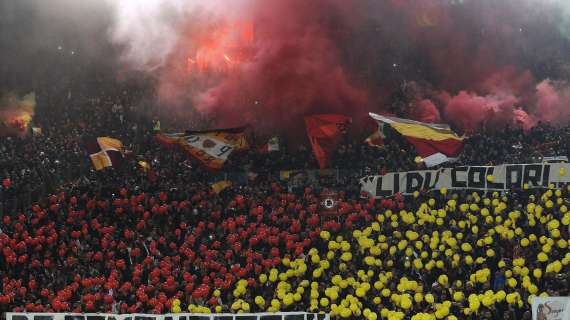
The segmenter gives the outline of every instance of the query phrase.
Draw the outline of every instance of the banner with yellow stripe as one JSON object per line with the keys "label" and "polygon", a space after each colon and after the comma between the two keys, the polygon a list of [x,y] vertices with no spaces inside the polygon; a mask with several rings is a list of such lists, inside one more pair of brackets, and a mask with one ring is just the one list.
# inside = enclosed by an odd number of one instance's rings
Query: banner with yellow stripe
{"label": "banner with yellow stripe", "polygon": [[437,124],[425,123],[408,119],[383,116],[377,114],[371,113],[369,115],[380,124],[387,124],[406,139],[409,143],[413,145],[427,167],[432,167],[448,161],[452,161],[457,158],[463,149],[464,143],[464,137],[460,137],[446,124]]}
{"label": "banner with yellow stripe", "polygon": [[157,134],[156,138],[159,142],[169,145],[175,145],[179,147],[187,153],[201,162],[210,169],[220,169],[228,158],[234,151],[245,150],[249,148],[249,143],[247,137],[247,127],[227,129],[219,129],[204,131],[190,131],[183,133]]}

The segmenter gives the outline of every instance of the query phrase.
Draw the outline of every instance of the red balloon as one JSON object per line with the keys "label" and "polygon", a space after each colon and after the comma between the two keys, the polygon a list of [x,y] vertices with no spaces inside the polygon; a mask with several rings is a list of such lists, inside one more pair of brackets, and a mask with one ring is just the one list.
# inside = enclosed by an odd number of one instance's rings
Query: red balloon
{"label": "red balloon", "polygon": [[279,255],[279,249],[275,247],[273,247],[270,252],[270,254],[274,257],[278,257]]}
{"label": "red balloon", "polygon": [[109,295],[105,295],[103,299],[103,301],[107,304],[112,304],[113,302],[113,296]]}

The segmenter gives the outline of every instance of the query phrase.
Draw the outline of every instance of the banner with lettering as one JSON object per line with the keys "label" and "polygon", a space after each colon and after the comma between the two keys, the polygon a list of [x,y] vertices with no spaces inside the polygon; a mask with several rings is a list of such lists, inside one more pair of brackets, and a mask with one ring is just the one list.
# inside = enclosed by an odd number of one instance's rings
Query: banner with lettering
{"label": "banner with lettering", "polygon": [[462,189],[490,191],[498,191],[518,189],[546,188],[551,184],[556,185],[570,183],[570,163],[541,163],[539,164],[508,164],[496,166],[467,166],[452,168],[444,168],[437,170],[430,170],[390,173],[380,176],[366,176],[360,180],[361,190],[374,198],[387,197],[400,193],[406,195],[412,194],[416,191],[426,191],[444,188],[451,190]]}
{"label": "banner with lettering", "polygon": [[570,320],[570,297],[534,297],[532,301],[532,320]]}
{"label": "banner with lettering", "polygon": [[77,313],[6,313],[6,320],[330,320],[330,315],[326,314],[309,313],[301,312],[281,312],[277,313],[251,313],[229,314],[200,314],[184,313],[157,315],[151,314],[117,314],[87,313],[83,314]]}

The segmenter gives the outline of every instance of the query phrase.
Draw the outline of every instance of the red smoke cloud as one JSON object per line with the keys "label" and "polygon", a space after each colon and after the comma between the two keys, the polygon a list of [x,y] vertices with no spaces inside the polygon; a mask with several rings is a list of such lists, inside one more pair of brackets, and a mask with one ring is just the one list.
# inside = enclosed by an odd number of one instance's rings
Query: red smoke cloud
{"label": "red smoke cloud", "polygon": [[568,83],[559,81],[555,82],[549,80],[545,80],[536,85],[536,103],[535,108],[533,111],[537,119],[544,122],[550,122],[554,124],[565,124],[570,118],[570,87]]}
{"label": "red smoke cloud", "polygon": [[516,116],[514,105],[518,102],[517,98],[511,95],[492,95],[480,96],[476,94],[464,91],[452,97],[447,94],[442,95],[445,107],[445,116],[453,120],[453,122],[467,132],[472,133],[484,126],[488,127],[498,123],[512,123]]}
{"label": "red smoke cloud", "polygon": [[561,124],[570,121],[570,113],[565,107],[570,101],[570,88],[566,83],[547,81],[537,82],[531,72],[523,66],[533,60],[537,63],[556,52],[555,45],[562,43],[554,21],[556,6],[550,3],[538,11],[535,2],[529,0],[515,1],[507,0],[490,2],[478,1],[466,1],[462,4],[451,5],[435,0],[419,1],[396,1],[395,12],[403,16],[412,48],[418,51],[429,75],[419,77],[430,85],[424,88],[421,95],[415,95],[411,104],[415,106],[406,115],[428,122],[447,121],[467,132],[472,133],[484,128],[501,128],[506,125],[520,125],[528,129],[540,121]]}
{"label": "red smoke cloud", "polygon": [[[140,22],[144,27],[138,28],[131,10],[119,16],[131,22],[122,24],[119,42],[130,44],[127,58],[141,66],[153,65],[147,70],[157,76],[159,101],[164,105],[175,107],[173,114],[180,114],[181,108],[194,110],[216,121],[207,125],[231,126],[251,123],[258,127],[283,129],[300,122],[301,116],[313,113],[340,113],[356,117],[369,111],[390,113],[423,121],[452,123],[466,132],[518,124],[528,128],[540,121],[563,123],[570,119],[565,107],[570,100],[570,88],[565,83],[543,79],[558,78],[565,46],[558,30],[557,2],[548,2],[538,8],[535,0],[465,1],[357,0],[274,0],[270,2],[260,0],[210,1],[204,9],[194,9],[196,1],[168,0],[176,14],[160,12],[165,6],[158,5],[142,12]],[[420,88],[414,95],[399,94],[401,84],[414,82]],[[144,36],[165,34],[148,32],[148,28],[171,31],[165,39],[150,41]]]}
{"label": "red smoke cloud", "polygon": [[427,99],[422,99],[424,100],[419,101],[412,110],[411,116],[415,119],[422,120],[420,121],[431,123],[437,123],[441,121],[440,112],[436,106],[431,100]]}
{"label": "red smoke cloud", "polygon": [[[250,123],[260,127],[288,126],[293,121],[298,122],[303,115],[322,112],[339,113],[350,115],[365,113],[367,105],[367,92],[353,84],[339,58],[339,49],[332,40],[334,36],[331,24],[341,24],[350,5],[340,1],[318,0],[314,1],[294,0],[270,2],[256,1],[251,12],[239,18],[250,20],[254,27],[254,35],[250,43],[241,43],[243,48],[232,49],[237,54],[226,54],[223,50],[230,50],[226,39],[216,39],[206,42],[198,40],[204,32],[216,32],[216,27],[192,23],[187,26],[187,36],[181,38],[168,62],[168,67],[161,71],[159,93],[162,100],[172,104],[183,104],[190,100],[198,111],[217,119],[217,125],[228,126]],[[197,68],[189,72],[181,63],[186,63],[188,52],[192,59],[204,51],[204,45],[216,57],[210,61],[206,72]],[[233,24],[229,17],[221,17],[220,24]],[[234,57],[244,50],[239,59],[234,62]]]}

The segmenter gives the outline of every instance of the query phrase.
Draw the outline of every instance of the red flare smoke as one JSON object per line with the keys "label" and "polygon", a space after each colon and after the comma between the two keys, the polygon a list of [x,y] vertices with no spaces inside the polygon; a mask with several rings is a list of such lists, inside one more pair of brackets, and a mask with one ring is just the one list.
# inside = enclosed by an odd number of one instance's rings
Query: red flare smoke
{"label": "red flare smoke", "polygon": [[[167,0],[173,6],[154,4],[139,17],[131,17],[139,4],[133,0],[125,0],[121,3],[131,3],[133,8],[118,15],[132,23],[119,23],[119,42],[130,44],[127,57],[141,67],[159,60],[160,68],[148,68],[158,79],[159,101],[164,105],[176,108],[174,114],[189,108],[216,120],[211,125],[233,126],[248,123],[272,129],[290,129],[291,123],[300,123],[303,115],[314,113],[341,113],[355,117],[370,111],[381,112],[390,110],[400,116],[431,122],[449,122],[469,132],[512,124],[528,128],[540,121],[562,123],[570,120],[570,115],[564,107],[570,99],[570,90],[566,83],[547,80],[546,63],[553,70],[564,70],[564,47],[557,24],[557,4],[550,2],[537,8],[536,0],[469,1],[409,0],[310,0],[237,0],[231,3],[211,0],[203,11],[181,0]],[[402,98],[398,93],[403,82],[419,84],[418,94]],[[149,26],[173,32],[146,33],[161,36],[149,45],[141,35]],[[164,8],[173,8],[176,23],[164,22]],[[565,75],[561,71],[552,79],[561,78]],[[391,93],[393,101],[384,101]]]}

